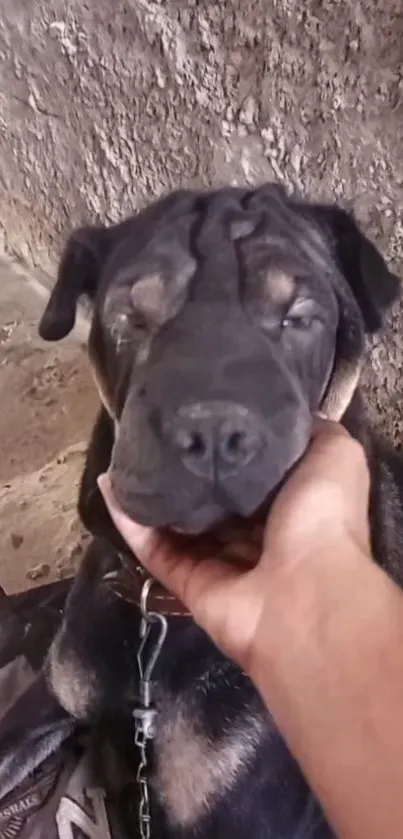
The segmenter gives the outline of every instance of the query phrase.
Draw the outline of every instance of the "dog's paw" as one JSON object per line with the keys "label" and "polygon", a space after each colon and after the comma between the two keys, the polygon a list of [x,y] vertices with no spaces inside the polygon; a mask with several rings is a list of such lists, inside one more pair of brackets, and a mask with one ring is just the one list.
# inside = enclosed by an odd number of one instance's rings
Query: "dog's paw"
{"label": "dog's paw", "polygon": [[51,646],[44,664],[44,674],[48,685],[63,709],[76,719],[84,722],[89,721],[101,713],[104,697],[102,678],[98,673],[96,666],[92,667],[88,662],[82,661],[79,648],[77,649],[73,639],[69,637],[69,632],[63,624]]}

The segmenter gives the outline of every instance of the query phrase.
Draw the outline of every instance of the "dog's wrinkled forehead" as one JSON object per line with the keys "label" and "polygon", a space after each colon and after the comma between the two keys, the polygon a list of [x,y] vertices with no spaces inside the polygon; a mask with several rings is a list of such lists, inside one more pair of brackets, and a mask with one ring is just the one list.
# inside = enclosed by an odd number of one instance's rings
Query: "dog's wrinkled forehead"
{"label": "dog's wrinkled forehead", "polygon": [[123,508],[135,520],[151,526],[173,526],[187,533],[201,532],[228,515],[250,516],[264,502],[308,444],[312,414],[319,409],[331,419],[342,419],[357,387],[365,348],[365,333],[372,334],[381,329],[386,311],[399,294],[400,284],[375,246],[360,229],[353,215],[333,204],[312,203],[271,183],[252,189],[229,188],[206,192],[181,191],[158,199],[133,216],[110,227],[85,227],[72,234],[62,255],[57,280],[41,320],[39,333],[48,340],[59,340],[72,331],[82,295],[93,305],[88,351],[100,397],[115,429],[107,444],[114,490]]}
{"label": "dog's wrinkled forehead", "polygon": [[[119,311],[119,301],[123,302],[126,291],[130,289],[130,303],[151,322],[158,324],[164,322],[178,303],[182,300],[196,267],[196,261],[191,252],[190,237],[192,228],[197,218],[196,214],[187,212],[180,218],[167,218],[165,224],[150,225],[147,231],[147,239],[145,243],[134,244],[131,238],[122,244],[109,265],[107,288],[104,307],[106,316],[113,315]],[[108,311],[113,304],[113,312]]]}
{"label": "dog's wrinkled forehead", "polygon": [[185,300],[197,296],[209,304],[224,299],[227,306],[237,302],[242,291],[241,284],[249,282],[258,283],[260,292],[271,297],[274,303],[286,303],[293,295],[296,275],[304,277],[328,275],[334,268],[327,240],[313,217],[292,205],[283,190],[272,186],[264,191],[264,195],[230,191],[210,194],[183,204],[178,196],[178,203],[142,227],[141,239],[137,238],[134,228],[112,256],[108,267],[105,285],[104,316],[110,327],[116,319],[125,319],[125,302],[130,289],[130,305],[152,324],[158,325],[174,315]]}

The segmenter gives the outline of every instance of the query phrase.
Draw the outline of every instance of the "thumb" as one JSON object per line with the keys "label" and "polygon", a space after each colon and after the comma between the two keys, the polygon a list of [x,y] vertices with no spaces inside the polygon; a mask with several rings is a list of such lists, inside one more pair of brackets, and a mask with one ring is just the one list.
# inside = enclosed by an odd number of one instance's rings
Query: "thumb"
{"label": "thumb", "polygon": [[245,572],[223,560],[211,558],[198,558],[177,550],[173,551],[158,533],[131,520],[119,507],[113,494],[109,477],[105,474],[98,477],[98,485],[112,519],[128,546],[148,572],[181,601],[197,620],[197,615],[200,611],[199,607],[206,595],[222,598],[227,590],[228,584]]}
{"label": "thumb", "polygon": [[211,638],[224,654],[236,661],[247,673],[252,654],[253,640],[262,610],[266,587],[266,581],[261,568],[235,564],[222,558],[198,558],[170,548],[168,542],[152,529],[143,527],[132,521],[122,512],[114,499],[109,477],[103,474],[97,481],[113,521],[130,548],[151,575],[182,602],[198,624]]}
{"label": "thumb", "polygon": [[145,527],[135,522],[126,515],[118,505],[113,494],[110,479],[108,474],[101,474],[97,480],[98,486],[102,495],[110,515],[116,527],[126,542],[128,546],[141,562],[145,560],[157,541],[157,535],[152,528]]}

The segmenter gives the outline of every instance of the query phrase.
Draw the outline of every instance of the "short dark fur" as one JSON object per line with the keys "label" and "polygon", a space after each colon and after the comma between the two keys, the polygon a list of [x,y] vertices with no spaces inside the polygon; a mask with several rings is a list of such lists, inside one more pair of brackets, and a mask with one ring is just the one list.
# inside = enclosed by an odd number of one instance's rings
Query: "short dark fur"
{"label": "short dark fur", "polygon": [[[297,447],[283,441],[284,457],[265,490],[272,491],[306,446],[310,428],[300,418],[308,413],[301,397],[293,401],[290,390],[300,393],[300,382],[305,382],[304,398],[311,412],[325,404],[366,448],[371,472],[371,522],[374,556],[401,585],[403,581],[403,459],[377,438],[367,421],[357,386],[365,334],[380,329],[385,311],[399,295],[400,282],[389,272],[379,252],[360,231],[353,217],[338,207],[312,204],[287,196],[281,187],[269,185],[253,191],[230,189],[209,193],[177,192],[156,203],[132,219],[108,229],[84,229],[71,236],[62,259],[57,283],[40,325],[40,334],[47,340],[61,340],[73,327],[79,296],[86,295],[94,306],[89,352],[104,403],[95,424],[81,485],[78,511],[94,537],[67,602],[62,629],[55,641],[47,666],[48,679],[63,705],[77,717],[90,719],[117,712],[128,720],[138,693],[134,659],[138,637],[138,614],[134,608],[114,599],[105,585],[105,575],[117,569],[122,543],[109,518],[96,485],[96,477],[110,466],[115,439],[114,420],[119,421],[123,456],[114,455],[116,491],[134,517],[145,512],[131,486],[131,441],[124,424],[124,412],[136,387],[136,401],[129,418],[137,423],[139,396],[163,363],[153,404],[164,410],[169,400],[163,376],[174,382],[178,334],[168,331],[179,321],[182,336],[193,319],[180,294],[196,295],[209,284],[209,294],[202,301],[212,312],[220,295],[234,318],[231,329],[244,327],[229,271],[253,279],[261,248],[264,269],[269,271],[270,318],[278,311],[270,295],[279,293],[274,279],[284,267],[282,241],[297,242],[295,261],[305,265],[304,283],[335,312],[337,330],[326,317],[320,339],[324,354],[335,360],[329,382],[326,370],[314,367],[305,379],[292,360],[289,364],[291,388],[284,397],[292,407],[279,405],[285,435],[301,421],[303,430]],[[156,676],[161,727],[156,742],[156,792],[153,802],[155,834],[163,838],[253,839],[326,839],[332,835],[319,808],[247,679],[214,648],[202,632],[188,619],[174,619]],[[139,386],[133,345],[120,356],[105,317],[105,300],[116,292],[115,305],[125,308],[128,299],[118,289],[152,273],[153,247],[156,254],[154,272],[176,277],[181,274],[183,284],[166,304],[174,308],[164,322],[163,361],[152,347],[143,363],[143,378]],[[164,738],[164,727],[186,738],[176,746],[184,750],[189,731],[193,732],[201,761],[210,749],[212,763],[240,756],[246,764],[235,772],[233,782],[220,781],[214,794],[209,793],[207,772],[200,782],[206,784],[207,795],[194,803],[191,792],[181,801],[173,801],[159,771],[170,752]],[[263,502],[261,477],[252,458],[237,461],[235,500],[224,509],[214,500],[199,531],[216,526],[227,515],[241,513],[245,498],[243,482],[256,488],[256,506]],[[247,441],[250,427],[268,408],[260,391],[244,403],[252,424],[239,426]],[[270,332],[268,388],[277,374],[278,332]],[[167,503],[156,503],[150,493],[151,524],[167,525]],[[265,352],[254,322],[248,365]],[[192,490],[195,468],[205,481],[204,467],[192,460],[180,474]],[[183,503],[180,511],[182,528],[192,530],[195,511]],[[221,351],[223,370],[229,369],[224,351],[211,333],[210,358]],[[238,375],[237,406],[247,388],[247,376]],[[212,390],[221,407],[221,384],[211,380]],[[164,438],[161,457],[172,451],[172,437]],[[239,332],[231,334],[222,330],[236,351]],[[282,390],[273,388],[272,401],[282,401]],[[195,347],[192,330],[186,344],[191,355]],[[172,467],[171,493],[175,492],[176,461]],[[225,469],[215,481],[225,487]],[[270,439],[263,436],[263,450],[270,449]],[[164,241],[164,228],[168,228],[170,248]],[[68,684],[63,686],[59,680],[65,671]],[[122,478],[124,459],[130,472]],[[199,386],[202,393],[206,381],[201,376]],[[217,329],[217,320],[211,319],[211,330]],[[270,471],[270,451],[264,468]],[[191,276],[198,276],[198,292]],[[234,390],[224,396],[234,400]]]}

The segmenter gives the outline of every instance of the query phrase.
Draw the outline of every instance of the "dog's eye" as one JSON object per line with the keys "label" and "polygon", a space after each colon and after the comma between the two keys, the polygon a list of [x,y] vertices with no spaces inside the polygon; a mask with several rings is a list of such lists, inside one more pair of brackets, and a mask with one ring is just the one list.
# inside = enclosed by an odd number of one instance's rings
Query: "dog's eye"
{"label": "dog's eye", "polygon": [[281,327],[283,330],[291,328],[303,330],[308,330],[312,325],[315,319],[315,312],[311,300],[295,300],[283,318],[281,323]]}
{"label": "dog's eye", "polygon": [[118,349],[130,344],[134,341],[139,340],[144,334],[147,329],[147,324],[145,319],[141,313],[131,310],[132,311],[118,313],[114,318],[109,330],[110,334]]}
{"label": "dog's eye", "polygon": [[284,329],[292,328],[299,329],[309,329],[312,325],[314,319],[312,315],[292,315],[287,314],[283,319],[281,324],[281,328]]}

